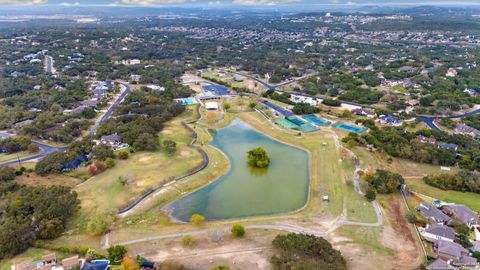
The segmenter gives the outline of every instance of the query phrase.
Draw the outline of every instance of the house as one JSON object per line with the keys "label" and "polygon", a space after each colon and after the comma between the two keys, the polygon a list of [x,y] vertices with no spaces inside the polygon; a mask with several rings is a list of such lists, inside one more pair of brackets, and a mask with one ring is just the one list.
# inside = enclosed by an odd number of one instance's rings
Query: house
{"label": "house", "polygon": [[436,144],[436,140],[437,139],[428,137],[421,135],[419,135],[418,134],[417,139],[420,143],[427,144]]}
{"label": "house", "polygon": [[165,87],[157,85],[151,84],[150,84],[146,86],[148,88],[155,91],[163,91],[161,92],[165,91]]}
{"label": "house", "polygon": [[387,124],[393,126],[399,126],[401,125],[403,121],[400,119],[394,116],[390,115],[381,115],[379,118],[381,123],[383,124]]}
{"label": "house", "polygon": [[452,150],[456,151],[458,149],[458,145],[451,143],[446,143],[442,142],[438,144],[438,148],[441,149]]}
{"label": "house", "polygon": [[446,261],[442,259],[438,259],[436,260],[426,267],[427,270],[452,270],[459,269],[451,265]]}
{"label": "house", "polygon": [[354,111],[353,111],[355,115],[367,117],[372,118],[376,115],[375,114],[374,110],[366,108],[357,108],[359,109],[354,109]]}
{"label": "house", "polygon": [[130,77],[130,81],[135,82],[139,82],[141,79],[141,75],[135,74],[131,74]]}
{"label": "house", "polygon": [[107,145],[112,146],[110,147],[114,148],[122,144],[122,141],[120,136],[116,133],[115,134],[107,135],[102,136],[100,140],[101,143]]}
{"label": "house", "polygon": [[459,204],[453,204],[451,205],[445,205],[442,207],[442,211],[446,214],[456,219],[457,219],[468,226],[471,227],[478,224],[478,218],[477,214],[467,207],[467,206]]}
{"label": "house", "polygon": [[464,135],[468,135],[472,137],[476,137],[480,136],[480,130],[477,129],[464,124],[459,124],[455,127],[454,131],[457,133],[459,133]]}
{"label": "house", "polygon": [[419,100],[413,99],[409,100],[406,103],[408,106],[413,107],[419,106],[420,104]]}
{"label": "house", "polygon": [[444,75],[447,77],[456,77],[458,73],[454,68],[449,68],[446,74]]}
{"label": "house", "polygon": [[41,260],[44,266],[45,265],[49,264],[52,265],[56,265],[57,259],[56,260],[56,255],[55,253],[51,253],[42,256]]}
{"label": "house", "polygon": [[455,238],[455,230],[450,227],[443,225],[444,224],[441,225],[434,223],[430,225],[427,225],[426,229],[421,229],[420,232],[421,234],[427,241],[434,242],[434,243],[440,240],[442,241],[446,241],[453,242]]}
{"label": "house", "polygon": [[438,258],[448,261],[451,260],[455,262],[460,262],[460,261],[463,256],[467,256],[469,255],[469,251],[459,244],[454,242],[438,240],[434,247]]}
{"label": "house", "polygon": [[77,254],[76,256],[68,257],[70,258],[63,259],[61,264],[63,269],[65,270],[69,270],[80,266],[81,262]]}
{"label": "house", "polygon": [[433,223],[438,224],[450,224],[452,220],[449,216],[445,214],[440,210],[434,206],[430,204],[423,202],[418,206],[417,205],[416,210],[420,212],[426,219]]}

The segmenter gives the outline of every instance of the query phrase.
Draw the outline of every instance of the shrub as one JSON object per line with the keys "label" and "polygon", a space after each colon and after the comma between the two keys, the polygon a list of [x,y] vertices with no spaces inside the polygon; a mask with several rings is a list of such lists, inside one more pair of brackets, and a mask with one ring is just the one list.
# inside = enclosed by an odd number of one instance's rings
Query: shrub
{"label": "shrub", "polygon": [[205,217],[199,214],[193,214],[190,219],[190,222],[195,225],[199,225],[203,223],[205,219]]}
{"label": "shrub", "polygon": [[122,160],[124,160],[128,159],[129,155],[129,153],[125,151],[120,152],[118,154],[118,158]]}
{"label": "shrub", "polygon": [[123,246],[112,246],[107,249],[108,255],[108,259],[115,263],[120,263],[127,252],[127,249]]}
{"label": "shrub", "polygon": [[14,168],[10,167],[1,167],[0,170],[0,182],[4,182],[14,180],[16,176],[16,171]]}
{"label": "shrub", "polygon": [[365,194],[365,198],[369,201],[374,201],[376,198],[376,193],[375,188],[371,187],[369,187],[366,192]]}
{"label": "shrub", "polygon": [[29,144],[27,148],[28,152],[32,153],[36,153],[40,151],[40,149],[38,145],[34,144]]}
{"label": "shrub", "polygon": [[237,238],[243,237],[245,233],[245,229],[243,225],[239,224],[232,225],[231,232],[234,237],[239,237]]}
{"label": "shrub", "polygon": [[165,140],[162,145],[165,151],[168,155],[173,155],[176,151],[176,146],[177,146],[176,142],[175,142],[171,140]]}
{"label": "shrub", "polygon": [[418,222],[417,216],[412,212],[408,212],[406,215],[406,217],[409,223],[414,224]]}
{"label": "shrub", "polygon": [[106,233],[113,222],[114,220],[114,215],[109,213],[97,213],[87,221],[86,227],[87,231],[93,235],[97,235],[95,236],[101,235]]}
{"label": "shrub", "polygon": [[113,153],[113,152],[110,146],[102,144],[98,144],[100,145],[96,146],[93,148],[91,153],[93,158],[97,160],[104,161],[108,158],[112,158],[114,156]]}
{"label": "shrub", "polygon": [[46,176],[50,174],[54,174],[59,173],[61,172],[63,168],[65,163],[66,163],[72,160],[71,159],[67,153],[63,152],[56,152],[49,154],[43,158],[38,162],[37,163],[35,167],[35,171],[38,175],[42,176]]}
{"label": "shrub", "polygon": [[113,168],[115,165],[115,160],[111,158],[107,158],[105,161],[105,164],[106,168]]}
{"label": "shrub", "polygon": [[182,237],[182,246],[186,247],[194,245],[195,241],[193,237],[190,235],[186,235]]}

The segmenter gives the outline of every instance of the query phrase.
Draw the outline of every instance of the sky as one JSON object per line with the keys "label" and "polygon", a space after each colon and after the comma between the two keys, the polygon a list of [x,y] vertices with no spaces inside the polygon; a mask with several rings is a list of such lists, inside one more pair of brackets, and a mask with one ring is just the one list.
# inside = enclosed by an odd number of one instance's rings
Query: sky
{"label": "sky", "polygon": [[432,4],[451,5],[453,6],[461,4],[480,4],[480,0],[0,0],[0,5],[14,6],[27,5],[54,5],[71,6],[94,5],[106,5],[129,6],[158,6],[179,5],[186,6],[209,5],[257,5],[261,6],[282,5],[309,5],[313,4],[318,5],[346,5],[350,6],[355,5],[423,5]]}

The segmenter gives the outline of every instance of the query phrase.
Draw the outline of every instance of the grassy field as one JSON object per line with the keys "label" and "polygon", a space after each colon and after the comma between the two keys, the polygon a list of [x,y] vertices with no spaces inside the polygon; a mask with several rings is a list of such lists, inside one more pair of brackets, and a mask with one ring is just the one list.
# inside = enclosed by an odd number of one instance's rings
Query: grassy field
{"label": "grassy field", "polygon": [[3,163],[20,159],[36,155],[42,152],[35,153],[31,153],[27,151],[21,151],[21,152],[10,154],[4,154],[6,153],[0,154],[0,163]]}

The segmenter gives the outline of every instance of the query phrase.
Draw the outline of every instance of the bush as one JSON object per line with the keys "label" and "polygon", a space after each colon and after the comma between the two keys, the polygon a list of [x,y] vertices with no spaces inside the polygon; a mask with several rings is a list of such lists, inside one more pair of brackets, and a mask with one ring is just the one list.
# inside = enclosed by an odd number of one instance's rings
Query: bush
{"label": "bush", "polygon": [[416,224],[418,221],[417,216],[412,212],[408,212],[406,215],[406,217],[409,223],[414,224]]}
{"label": "bush", "polygon": [[33,144],[29,144],[27,148],[28,152],[32,153],[36,153],[40,151],[40,149],[38,145],[31,143]]}
{"label": "bush", "polygon": [[129,155],[129,153],[125,151],[120,152],[118,154],[118,158],[122,160],[124,160],[128,159]]}
{"label": "bush", "polygon": [[232,225],[231,232],[234,237],[239,237],[237,238],[243,237],[245,233],[245,229],[243,225],[239,224]]}
{"label": "bush", "polygon": [[177,146],[176,142],[175,142],[171,140],[165,140],[162,145],[165,151],[168,155],[173,155],[176,151],[176,146]]}
{"label": "bush", "polygon": [[375,200],[376,198],[376,192],[375,188],[371,187],[369,187],[366,192],[365,194],[365,198],[369,201],[370,201],[370,202]]}
{"label": "bush", "polygon": [[117,264],[119,264],[122,260],[124,256],[127,253],[127,249],[123,246],[112,246],[107,249],[108,255],[108,259],[114,263]]}
{"label": "bush", "polygon": [[14,168],[10,167],[6,166],[8,167],[1,167],[0,170],[0,182],[4,182],[14,180],[16,176],[16,171]]}
{"label": "bush", "polygon": [[225,102],[223,105],[223,107],[227,112],[231,107],[231,105],[230,104]]}
{"label": "bush", "polygon": [[338,107],[342,106],[341,105],[341,101],[333,99],[324,99],[322,102],[322,104],[329,106]]}
{"label": "bush", "polygon": [[319,108],[311,105],[307,103],[295,103],[295,104],[292,110],[295,114],[299,115],[306,114],[310,114],[317,113],[321,110]]}
{"label": "bush", "polygon": [[377,193],[386,194],[392,193],[398,191],[401,185],[405,182],[402,176],[398,174],[383,170],[377,170],[375,174],[371,175],[366,175],[366,180],[369,184],[369,186],[375,188]]}
{"label": "bush", "polygon": [[194,238],[190,235],[186,235],[182,237],[182,246],[187,247],[191,246],[195,244],[195,242]]}
{"label": "bush", "polygon": [[268,167],[270,162],[270,159],[264,149],[260,147],[257,147],[247,152],[248,162],[250,166],[262,168]]}
{"label": "bush", "polygon": [[114,215],[109,213],[97,213],[97,214],[89,219],[86,225],[86,230],[93,235],[97,236],[105,234],[107,232],[114,220]]}
{"label": "bush", "polygon": [[195,225],[199,225],[203,223],[205,219],[205,217],[199,214],[193,214],[190,219],[190,222]]}
{"label": "bush", "polygon": [[140,270],[140,266],[137,261],[136,259],[129,257],[124,257],[121,264],[120,270]]}
{"label": "bush", "polygon": [[115,166],[115,160],[111,158],[107,158],[105,161],[105,165],[107,169],[112,168]]}
{"label": "bush", "polygon": [[93,148],[91,153],[93,158],[97,160],[104,161],[108,158],[113,158],[113,151],[111,147],[107,145],[103,144],[98,144],[100,145],[96,146]]}

